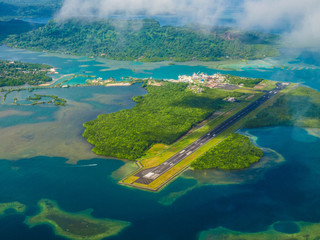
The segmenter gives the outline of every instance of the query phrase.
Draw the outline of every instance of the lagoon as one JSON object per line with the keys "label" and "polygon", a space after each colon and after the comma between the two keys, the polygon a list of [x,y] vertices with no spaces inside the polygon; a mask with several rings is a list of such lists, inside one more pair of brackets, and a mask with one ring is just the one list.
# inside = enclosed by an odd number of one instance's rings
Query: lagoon
{"label": "lagoon", "polygon": [[[197,239],[201,232],[221,226],[235,231],[246,232],[263,232],[271,225],[280,221],[302,221],[320,223],[320,185],[318,181],[320,170],[319,158],[320,154],[320,138],[310,134],[305,129],[289,127],[278,127],[240,131],[249,134],[258,145],[270,151],[261,162],[244,171],[221,172],[216,170],[195,173],[189,170],[159,193],[149,193],[116,184],[127,169],[134,169],[134,165],[118,160],[99,157],[91,153],[91,147],[82,137],[82,123],[95,118],[99,114],[112,112],[134,107],[131,97],[147,93],[137,84],[127,87],[77,87],[65,89],[61,88],[36,90],[35,93],[57,95],[68,100],[66,108],[49,105],[27,106],[10,105],[16,94],[24,95],[29,93],[23,92],[11,93],[5,103],[0,106],[0,184],[0,202],[19,202],[26,205],[26,212],[14,214],[10,211],[0,216],[0,239],[65,239],[56,235],[49,225],[40,225],[30,228],[24,223],[25,219],[36,214],[39,210],[37,203],[42,199],[49,199],[57,203],[63,211],[73,213],[92,208],[92,217],[114,219],[132,223],[129,227],[109,239]],[[179,74],[192,74],[199,71],[210,74],[219,72],[242,76],[257,77],[292,82],[301,82],[320,91],[320,76],[319,63],[297,59],[298,55],[289,51],[279,58],[248,62],[226,63],[181,63],[170,66],[166,62],[156,63],[117,62],[108,60],[66,56],[12,49],[1,45],[0,50],[0,58],[17,61],[44,63],[54,66],[59,73],[55,78],[67,74],[88,74],[104,78],[113,77],[120,81],[122,77],[130,76],[134,77],[177,78]],[[85,84],[85,79],[76,77],[70,84]]]}
{"label": "lagoon", "polygon": [[[26,50],[14,49],[4,46],[0,46],[0,60],[6,60],[48,64],[56,68],[59,74],[52,75],[55,79],[68,74],[93,76],[105,79],[112,77],[119,81],[126,77],[164,79],[177,79],[179,75],[191,75],[196,72],[203,72],[209,74],[219,73],[258,78],[263,78],[271,80],[292,82],[304,84],[320,91],[320,64],[317,59],[312,59],[312,54],[307,52],[302,55],[301,51],[290,49],[282,49],[281,53],[281,57],[264,59],[265,60],[241,61],[211,62],[194,62],[176,63],[171,66],[168,62],[145,63],[130,61],[117,61],[98,58],[78,57],[66,55],[38,52],[34,52]],[[86,79],[93,79],[90,77],[77,77],[66,83],[71,85],[80,84],[85,84]],[[58,81],[58,83],[70,78],[69,76]]]}

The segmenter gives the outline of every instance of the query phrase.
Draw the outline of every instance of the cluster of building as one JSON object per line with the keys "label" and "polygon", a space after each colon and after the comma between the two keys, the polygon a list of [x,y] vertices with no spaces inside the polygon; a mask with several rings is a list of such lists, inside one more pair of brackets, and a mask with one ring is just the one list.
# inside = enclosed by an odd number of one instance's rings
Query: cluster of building
{"label": "cluster of building", "polygon": [[114,82],[114,79],[112,78],[107,79],[109,80],[104,80],[100,77],[96,78],[98,79],[91,79],[93,80],[87,79],[86,82],[90,85],[103,85]]}
{"label": "cluster of building", "polygon": [[51,68],[48,73],[49,74],[58,74],[58,73],[55,68]]}
{"label": "cluster of building", "polygon": [[194,91],[197,92],[201,92],[203,91],[203,87],[216,88],[227,88],[230,86],[229,81],[226,76],[219,73],[213,74],[214,75],[209,75],[202,73],[195,73],[191,76],[183,75],[179,75],[178,80],[171,80],[169,81],[176,82],[181,82],[188,83],[190,84],[189,88]]}
{"label": "cluster of building", "polygon": [[180,82],[184,82],[194,84],[199,84],[206,87],[213,88],[223,85],[225,85],[229,84],[229,82],[226,77],[226,76],[219,73],[213,74],[214,75],[209,75],[202,73],[194,73],[192,76],[182,75],[179,76],[177,81]]}

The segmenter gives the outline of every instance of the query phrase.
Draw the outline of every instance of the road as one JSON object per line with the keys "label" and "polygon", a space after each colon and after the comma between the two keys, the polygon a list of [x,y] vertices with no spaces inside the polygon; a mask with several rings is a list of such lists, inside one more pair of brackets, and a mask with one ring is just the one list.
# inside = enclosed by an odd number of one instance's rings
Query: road
{"label": "road", "polygon": [[257,108],[285,88],[286,84],[278,83],[274,89],[269,91],[264,95],[240,111],[228,119],[206,134],[170,158],[158,166],[156,167],[146,169],[139,172],[134,175],[140,178],[134,182],[147,185],[159,177],[180,162],[193,153],[202,146],[208,142],[233,125],[241,119]]}

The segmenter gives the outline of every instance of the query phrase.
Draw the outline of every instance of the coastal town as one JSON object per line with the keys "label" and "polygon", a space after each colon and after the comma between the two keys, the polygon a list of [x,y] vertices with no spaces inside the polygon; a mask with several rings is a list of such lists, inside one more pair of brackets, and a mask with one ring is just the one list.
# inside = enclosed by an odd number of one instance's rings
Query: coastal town
{"label": "coastal town", "polygon": [[203,91],[205,87],[212,88],[218,88],[232,90],[233,90],[239,87],[233,85],[231,85],[229,80],[228,79],[227,75],[225,75],[218,73],[211,75],[210,75],[203,73],[195,73],[191,76],[185,75],[179,75],[178,80],[170,80],[168,81],[174,82],[178,82],[189,83],[189,88],[194,91],[199,93]]}
{"label": "coastal town", "polygon": [[165,79],[161,80],[153,79],[152,77],[140,79],[136,78],[129,78],[121,81],[117,81],[113,78],[110,78],[104,81],[101,77],[94,79],[89,79],[85,82],[89,85],[93,85],[116,86],[125,86],[130,85],[137,82],[147,81],[149,86],[150,85],[160,86],[162,81],[167,81],[177,83],[189,83],[189,89],[195,92],[201,93],[206,87],[211,88],[218,88],[223,89],[232,90],[236,89],[240,87],[244,87],[245,84],[241,83],[250,80],[249,78],[237,77],[236,83],[231,81],[231,76],[218,73],[212,74],[214,75],[210,75],[203,73],[195,73],[191,76],[187,75],[179,75],[177,79]]}
{"label": "coastal town", "polygon": [[228,82],[225,75],[218,73],[212,75],[208,75],[203,73],[195,73],[191,76],[185,75],[179,75],[177,82],[183,82],[197,84],[201,84],[207,87],[212,88],[216,87],[220,85],[224,85],[228,84]]}

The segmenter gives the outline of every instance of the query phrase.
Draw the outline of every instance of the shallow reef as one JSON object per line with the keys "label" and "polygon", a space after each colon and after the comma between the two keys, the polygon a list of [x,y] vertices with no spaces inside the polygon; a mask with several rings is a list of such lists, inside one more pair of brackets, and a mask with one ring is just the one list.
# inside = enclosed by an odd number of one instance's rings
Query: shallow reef
{"label": "shallow reef", "polygon": [[39,201],[40,212],[37,215],[26,218],[26,223],[31,227],[41,224],[47,224],[53,227],[57,235],[63,236],[75,240],[79,239],[96,240],[102,239],[119,233],[126,227],[131,224],[128,222],[109,219],[101,219],[93,218],[90,214],[91,210],[86,211],[78,213],[69,213],[64,211],[60,209],[56,203],[47,199],[43,199]]}

